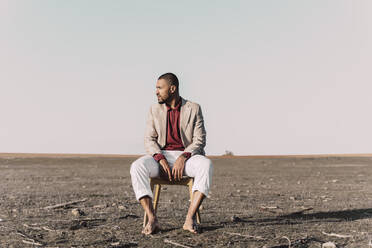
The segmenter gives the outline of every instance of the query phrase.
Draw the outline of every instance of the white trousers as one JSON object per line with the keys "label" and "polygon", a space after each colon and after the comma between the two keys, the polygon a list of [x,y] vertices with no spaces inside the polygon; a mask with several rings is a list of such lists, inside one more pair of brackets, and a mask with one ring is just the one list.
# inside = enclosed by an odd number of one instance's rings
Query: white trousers
{"label": "white trousers", "polygon": [[[153,194],[151,190],[149,178],[159,177],[159,166],[161,166],[151,155],[146,155],[139,158],[132,163],[130,170],[131,177],[132,181],[132,185],[135,193],[136,199],[138,200],[146,195],[153,198]],[[194,182],[193,186],[192,191],[199,191],[207,196],[209,191],[212,179],[213,167],[210,159],[202,155],[194,155],[187,160],[185,164],[184,175],[194,178]],[[166,158],[171,169],[173,168],[173,165],[178,157],[184,152],[182,151],[171,151],[163,150],[162,152],[165,157]]]}

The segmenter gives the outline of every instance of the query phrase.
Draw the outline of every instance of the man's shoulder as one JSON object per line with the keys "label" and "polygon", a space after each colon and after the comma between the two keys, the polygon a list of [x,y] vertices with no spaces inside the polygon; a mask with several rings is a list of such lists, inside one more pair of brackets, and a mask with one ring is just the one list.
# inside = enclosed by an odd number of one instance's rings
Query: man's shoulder
{"label": "man's shoulder", "polygon": [[162,108],[162,104],[157,103],[153,103],[155,104],[152,104],[150,108],[153,110],[155,109],[159,109]]}
{"label": "man's shoulder", "polygon": [[[189,107],[193,109],[197,109],[201,107],[200,106],[199,104],[186,99],[182,98],[182,106],[187,107]],[[164,110],[166,109],[165,104],[155,103],[153,104],[152,104],[150,108],[152,112],[156,112],[159,111]]]}
{"label": "man's shoulder", "polygon": [[201,107],[200,106],[198,103],[193,102],[189,100],[183,99],[184,104],[182,105],[189,107],[193,109],[197,109]]}
{"label": "man's shoulder", "polygon": [[164,104],[154,103],[156,104],[152,104],[150,108],[150,113],[151,115],[155,115],[155,116],[159,115],[164,112],[166,112],[166,108],[165,108]]}

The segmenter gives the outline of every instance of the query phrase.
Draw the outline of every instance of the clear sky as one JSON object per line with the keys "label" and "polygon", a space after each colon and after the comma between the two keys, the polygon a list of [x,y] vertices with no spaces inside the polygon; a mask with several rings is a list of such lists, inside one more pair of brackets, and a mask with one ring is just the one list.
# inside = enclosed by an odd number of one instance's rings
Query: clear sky
{"label": "clear sky", "polygon": [[241,155],[351,153],[372,153],[372,96],[372,0],[325,0],[189,1],[166,1],[22,0],[0,0],[0,152],[144,154],[143,140],[146,116],[151,104],[155,103],[155,84],[158,76],[166,72],[173,72],[179,77],[181,95],[185,98],[201,104],[207,130],[207,153],[217,155],[229,150]]}

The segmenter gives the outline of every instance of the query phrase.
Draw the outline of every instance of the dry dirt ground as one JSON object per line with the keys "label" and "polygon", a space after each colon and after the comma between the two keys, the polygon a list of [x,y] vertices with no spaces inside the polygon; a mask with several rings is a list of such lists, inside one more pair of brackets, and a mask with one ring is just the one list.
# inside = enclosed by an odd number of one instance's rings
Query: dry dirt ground
{"label": "dry dirt ground", "polygon": [[[141,234],[143,212],[140,206],[135,200],[131,185],[129,170],[133,157],[32,157],[28,158],[4,156],[0,159],[0,247],[177,247],[172,242],[185,247],[264,247],[268,248],[291,247],[321,247],[322,243],[332,242],[339,247],[368,247],[372,234],[372,157],[280,158],[212,158],[214,165],[214,181],[210,196],[204,203],[201,212],[203,233],[196,235],[181,230],[188,203],[187,188],[182,186],[170,186],[161,192],[158,214],[162,229],[159,233],[146,237]],[[45,207],[72,201],[81,201],[74,204],[51,208]],[[75,216],[72,210],[78,208]]]}

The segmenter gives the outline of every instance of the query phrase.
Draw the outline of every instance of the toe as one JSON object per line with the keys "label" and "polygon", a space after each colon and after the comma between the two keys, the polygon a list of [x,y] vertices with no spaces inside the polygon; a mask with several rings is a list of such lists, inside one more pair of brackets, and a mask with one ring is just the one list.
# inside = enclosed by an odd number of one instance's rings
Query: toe
{"label": "toe", "polygon": [[146,235],[150,234],[151,232],[150,233],[151,228],[149,223],[148,223],[143,230],[142,233]]}

